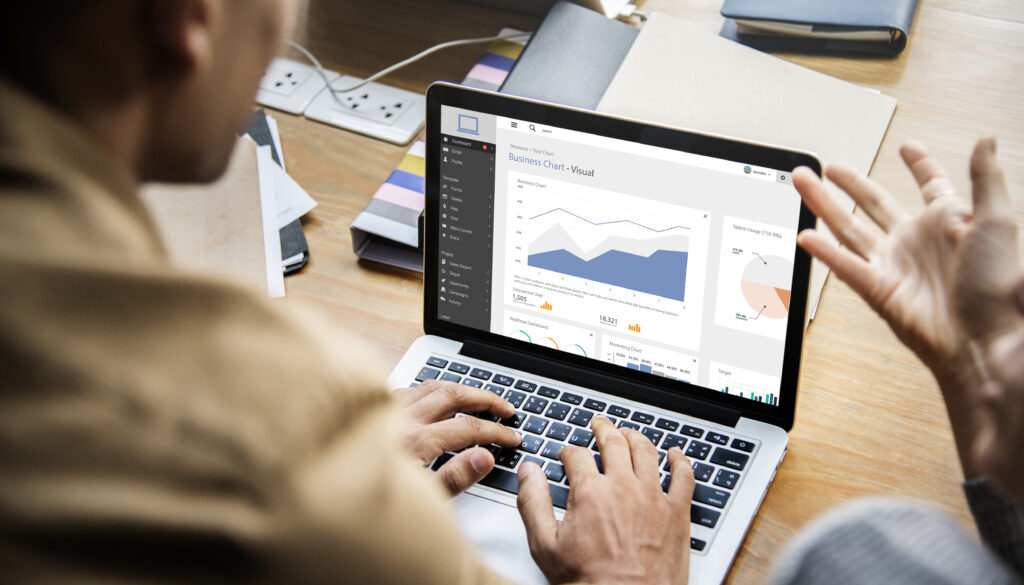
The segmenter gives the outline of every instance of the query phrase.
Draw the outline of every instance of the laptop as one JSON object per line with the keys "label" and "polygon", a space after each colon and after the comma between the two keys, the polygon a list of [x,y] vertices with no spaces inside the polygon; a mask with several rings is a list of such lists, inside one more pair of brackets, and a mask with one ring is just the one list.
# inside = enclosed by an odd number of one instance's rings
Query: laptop
{"label": "laptop", "polygon": [[[598,453],[589,424],[599,414],[644,434],[663,456],[662,487],[670,486],[666,450],[678,445],[692,462],[696,483],[692,509],[690,583],[701,585],[722,583],[784,455],[794,419],[811,258],[796,245],[796,234],[816,222],[792,185],[791,170],[804,164],[820,174],[821,164],[812,154],[632,120],[438,82],[427,91],[424,336],[415,341],[388,378],[392,388],[434,379],[472,385],[502,396],[516,407],[516,415],[501,422],[519,430],[525,439],[517,450],[491,447],[497,466],[486,478],[452,500],[461,528],[491,568],[520,583],[546,583],[530,556],[525,531],[516,507],[517,469],[525,460],[538,463],[548,479],[557,518],[562,519],[569,490],[557,453],[563,445],[579,445]],[[452,455],[446,453],[431,465],[435,470]]]}

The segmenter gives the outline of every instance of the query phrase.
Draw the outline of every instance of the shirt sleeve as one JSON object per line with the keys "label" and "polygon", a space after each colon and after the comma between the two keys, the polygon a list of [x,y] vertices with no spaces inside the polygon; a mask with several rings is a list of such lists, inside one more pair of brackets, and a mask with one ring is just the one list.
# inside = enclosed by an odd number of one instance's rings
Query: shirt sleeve
{"label": "shirt sleeve", "polygon": [[1021,507],[1003,496],[984,477],[964,481],[963,486],[969,507],[974,518],[982,540],[1018,577],[1024,578],[1024,511]]}

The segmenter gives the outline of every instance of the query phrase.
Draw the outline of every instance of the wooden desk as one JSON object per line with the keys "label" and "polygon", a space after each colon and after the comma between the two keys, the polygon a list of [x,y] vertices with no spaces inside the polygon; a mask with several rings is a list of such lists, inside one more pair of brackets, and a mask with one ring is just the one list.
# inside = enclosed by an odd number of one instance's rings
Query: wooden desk
{"label": "wooden desk", "polygon": [[[968,527],[972,525],[959,484],[961,474],[945,412],[931,375],[852,291],[836,279],[830,279],[806,340],[798,417],[787,456],[729,576],[730,583],[761,583],[780,547],[811,518],[852,498],[867,495],[899,496],[931,501]],[[921,207],[915,185],[898,158],[898,146],[911,138],[923,140],[949,169],[960,192],[968,194],[967,159],[975,138],[994,133],[1000,135],[999,153],[1014,189],[1017,219],[1024,216],[1024,7],[1018,0],[922,0],[907,49],[895,60],[784,55],[794,62],[849,81],[877,88],[901,101],[872,173],[874,178],[890,188],[909,209]],[[349,236],[349,224],[402,157],[406,149],[277,112],[288,170],[321,204],[304,223],[313,258],[304,273],[287,279],[288,302],[309,301],[319,304],[337,320],[359,333],[359,342],[376,347],[389,365],[396,362],[413,339],[422,334],[421,276],[356,261]],[[503,25],[533,31],[537,19],[438,0],[396,0],[372,3],[335,0],[309,0],[308,9],[300,18],[295,38],[314,52],[328,68],[363,77],[433,44],[452,39],[496,34]],[[387,83],[421,93],[435,79],[459,81],[484,51],[483,45],[451,49],[388,77]],[[720,0],[647,0],[643,9],[674,14],[715,33],[721,27]]]}

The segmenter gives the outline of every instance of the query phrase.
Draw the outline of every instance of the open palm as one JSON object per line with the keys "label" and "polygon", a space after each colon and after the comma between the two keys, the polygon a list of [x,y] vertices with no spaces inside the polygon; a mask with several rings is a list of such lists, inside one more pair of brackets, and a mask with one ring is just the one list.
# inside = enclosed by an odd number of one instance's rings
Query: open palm
{"label": "open palm", "polygon": [[821,181],[806,168],[794,173],[794,184],[810,208],[825,222],[846,248],[837,248],[815,230],[804,231],[798,243],[829,267],[887,321],[893,331],[936,373],[961,364],[967,341],[995,333],[999,326],[1001,308],[1016,269],[1016,231],[1001,170],[994,156],[994,141],[981,140],[971,161],[974,207],[956,195],[947,173],[920,144],[912,143],[901,148],[901,155],[918,183],[926,206],[916,217],[908,214],[885,189],[845,164],[829,165],[825,175],[851,196],[882,230],[882,234],[842,208],[827,192]]}
{"label": "open palm", "polygon": [[797,240],[811,255],[825,263],[875,310],[932,371],[942,391],[965,475],[971,478],[982,470],[971,447],[989,420],[978,394],[986,377],[975,343],[983,345],[1020,321],[1011,298],[1014,278],[1018,273],[1017,232],[1001,167],[995,159],[995,139],[982,139],[976,146],[971,160],[972,204],[957,196],[947,174],[922,146],[913,142],[902,147],[901,156],[919,184],[926,207],[917,215],[908,214],[885,189],[845,164],[830,165],[825,175],[850,195],[882,230],[882,234],[841,207],[827,192],[821,180],[809,169],[798,169],[793,173],[794,184],[806,203],[834,232],[844,247],[837,247],[815,230],[802,231]]}

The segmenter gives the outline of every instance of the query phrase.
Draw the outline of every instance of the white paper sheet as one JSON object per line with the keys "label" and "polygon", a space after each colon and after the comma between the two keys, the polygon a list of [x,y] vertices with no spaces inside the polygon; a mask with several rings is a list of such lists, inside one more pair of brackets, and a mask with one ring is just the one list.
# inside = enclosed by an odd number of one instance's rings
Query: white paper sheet
{"label": "white paper sheet", "polygon": [[273,161],[270,146],[260,146],[257,151],[257,161],[264,242],[268,293],[271,298],[277,298],[285,296],[284,276],[282,270],[282,263],[279,227],[277,223],[277,217],[276,178],[274,169],[281,170]]}

